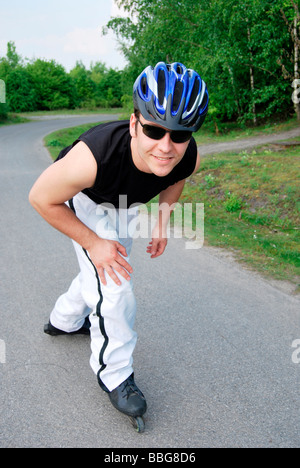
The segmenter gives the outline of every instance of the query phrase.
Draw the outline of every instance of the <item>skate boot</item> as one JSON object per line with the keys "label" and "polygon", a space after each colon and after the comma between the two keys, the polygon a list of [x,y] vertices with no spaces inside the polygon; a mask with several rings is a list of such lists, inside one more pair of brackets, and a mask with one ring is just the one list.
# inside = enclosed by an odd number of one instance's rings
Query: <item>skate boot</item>
{"label": "skate boot", "polygon": [[65,335],[79,335],[77,334],[85,335],[89,335],[90,333],[90,322],[88,317],[86,317],[85,321],[82,327],[78,330],[74,332],[70,332],[70,333],[58,329],[51,324],[50,319],[49,321],[44,327],[44,333],[45,333],[52,336]]}
{"label": "skate boot", "polygon": [[114,407],[121,412],[127,415],[130,419],[137,432],[143,432],[145,427],[143,416],[147,409],[147,406],[145,398],[143,394],[136,385],[134,381],[134,374],[133,374],[115,389],[108,393],[111,402]]}

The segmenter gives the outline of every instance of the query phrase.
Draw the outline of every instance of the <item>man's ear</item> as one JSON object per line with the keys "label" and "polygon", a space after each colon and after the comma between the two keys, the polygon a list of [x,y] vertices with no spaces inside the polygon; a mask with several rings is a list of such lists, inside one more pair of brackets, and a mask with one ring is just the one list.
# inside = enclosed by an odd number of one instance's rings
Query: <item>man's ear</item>
{"label": "man's ear", "polygon": [[136,138],[137,135],[136,130],[136,124],[137,120],[134,114],[135,113],[132,113],[130,119],[130,134],[132,138]]}

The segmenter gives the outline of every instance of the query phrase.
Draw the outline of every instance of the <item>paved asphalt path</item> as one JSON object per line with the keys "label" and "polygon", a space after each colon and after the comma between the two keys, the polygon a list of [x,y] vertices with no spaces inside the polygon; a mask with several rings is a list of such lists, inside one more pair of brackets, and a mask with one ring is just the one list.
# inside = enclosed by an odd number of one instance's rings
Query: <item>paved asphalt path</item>
{"label": "paved asphalt path", "polygon": [[246,138],[220,143],[214,143],[203,145],[199,147],[202,156],[209,155],[214,153],[231,151],[250,150],[258,146],[266,145],[276,143],[279,141],[288,140],[300,136],[300,127],[298,127],[293,129],[285,131],[285,132],[254,136]]}
{"label": "paved asphalt path", "polygon": [[51,162],[41,140],[44,135],[56,129],[79,124],[84,119],[74,117],[29,123],[0,128],[0,238],[1,267],[0,301],[0,447],[80,447],[127,448],[272,447],[300,447],[300,364],[293,363],[292,356],[300,358],[292,343],[300,337],[300,300],[281,291],[209,248],[185,250],[185,240],[171,239],[165,254],[160,259],[150,260],[146,255],[147,240],[137,240],[133,250],[134,277],[138,308],[136,327],[140,338],[135,352],[136,381],[148,399],[147,428],[145,434],[136,434],[125,416],[118,413],[98,386],[89,365],[89,337],[78,336],[53,338],[43,334],[43,327],[58,295],[64,292],[77,272],[77,264],[70,241],[47,225],[28,204],[28,193],[35,179]]}

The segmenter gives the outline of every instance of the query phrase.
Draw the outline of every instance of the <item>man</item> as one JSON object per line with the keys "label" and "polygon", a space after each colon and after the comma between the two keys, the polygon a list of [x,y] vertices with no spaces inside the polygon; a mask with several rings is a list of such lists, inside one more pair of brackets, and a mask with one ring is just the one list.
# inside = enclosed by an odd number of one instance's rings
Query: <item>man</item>
{"label": "man", "polygon": [[147,67],[136,80],[133,90],[134,110],[129,122],[119,121],[97,126],[80,136],[72,145],[61,152],[57,161],[42,174],[33,187],[29,197],[32,205],[48,223],[72,239],[80,266],[80,273],[73,281],[68,291],[58,299],[44,331],[51,335],[67,333],[88,333],[87,320],[89,315],[92,354],[90,363],[102,389],[108,393],[111,402],[119,410],[132,417],[142,416],[146,410],[145,398],[134,382],[132,355],[137,337],[133,329],[136,305],[131,282],[132,269],[129,258],[132,241],[132,226],[137,213],[136,205],[148,202],[159,193],[161,210],[147,251],[153,259],[163,254],[167,244],[167,228],[173,204],[177,202],[182,192],[186,178],[198,170],[200,161],[192,131],[197,131],[203,123],[208,110],[208,94],[205,83],[196,72],[179,63],[167,64],[160,62],[154,67]]}

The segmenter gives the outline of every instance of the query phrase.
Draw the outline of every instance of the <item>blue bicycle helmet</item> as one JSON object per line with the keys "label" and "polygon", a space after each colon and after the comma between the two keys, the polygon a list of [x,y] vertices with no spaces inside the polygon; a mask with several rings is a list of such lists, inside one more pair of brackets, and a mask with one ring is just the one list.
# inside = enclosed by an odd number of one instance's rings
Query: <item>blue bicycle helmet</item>
{"label": "blue bicycle helmet", "polygon": [[134,107],[139,110],[144,118],[149,121],[157,123],[170,130],[187,130],[194,132],[198,130],[204,122],[206,116],[208,111],[209,97],[205,82],[201,79],[200,75],[193,70],[187,68],[182,64],[178,62],[170,64],[159,62],[155,67],[149,66],[142,72],[135,82],[133,89],[133,95]]}

